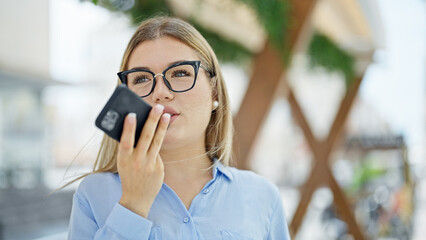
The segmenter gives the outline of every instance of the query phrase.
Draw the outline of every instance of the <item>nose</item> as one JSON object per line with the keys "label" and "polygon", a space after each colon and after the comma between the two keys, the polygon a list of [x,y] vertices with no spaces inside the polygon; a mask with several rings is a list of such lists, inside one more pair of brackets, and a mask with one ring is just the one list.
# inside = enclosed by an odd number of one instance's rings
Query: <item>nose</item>
{"label": "nose", "polygon": [[155,88],[154,88],[152,93],[151,94],[152,100],[156,103],[160,103],[164,101],[169,101],[173,99],[174,97],[173,93],[167,86],[164,81],[162,74],[160,75],[156,75],[156,83]]}

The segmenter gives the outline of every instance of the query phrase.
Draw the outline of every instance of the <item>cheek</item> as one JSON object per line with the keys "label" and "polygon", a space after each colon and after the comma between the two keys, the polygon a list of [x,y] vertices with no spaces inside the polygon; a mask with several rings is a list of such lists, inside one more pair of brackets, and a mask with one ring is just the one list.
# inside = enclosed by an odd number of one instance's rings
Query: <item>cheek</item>
{"label": "cheek", "polygon": [[186,100],[185,108],[187,113],[191,114],[190,118],[195,118],[202,122],[206,127],[209,121],[212,109],[212,100],[211,91],[210,87],[207,82],[205,82],[200,84],[196,87],[190,91],[188,93]]}
{"label": "cheek", "polygon": [[210,117],[211,109],[210,105],[212,104],[211,102],[211,98],[210,98],[206,96],[201,96],[195,97],[195,96],[192,98],[188,98],[189,101],[185,103],[185,111],[191,116],[187,116],[191,118],[201,119],[205,119]]}

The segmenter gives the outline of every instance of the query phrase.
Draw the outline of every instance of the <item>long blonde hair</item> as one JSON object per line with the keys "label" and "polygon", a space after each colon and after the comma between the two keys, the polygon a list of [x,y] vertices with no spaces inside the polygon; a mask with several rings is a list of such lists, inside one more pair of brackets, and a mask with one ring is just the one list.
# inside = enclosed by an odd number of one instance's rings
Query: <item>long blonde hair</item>
{"label": "long blonde hair", "polygon": [[[121,64],[120,71],[127,70],[130,56],[136,47],[144,41],[157,39],[164,36],[172,37],[191,47],[198,55],[202,63],[207,69],[210,74],[210,82],[213,93],[213,98],[219,102],[219,106],[212,112],[211,118],[206,131],[206,152],[210,159],[217,158],[224,166],[229,166],[232,161],[232,145],[233,133],[232,116],[227,91],[217,58],[211,47],[201,34],[190,24],[180,19],[171,17],[158,16],[146,20],[141,23],[131,39],[125,51]],[[90,174],[100,172],[117,172],[117,156],[118,142],[104,134],[98,154],[92,170],[92,172],[82,175],[70,183],[74,182]]]}

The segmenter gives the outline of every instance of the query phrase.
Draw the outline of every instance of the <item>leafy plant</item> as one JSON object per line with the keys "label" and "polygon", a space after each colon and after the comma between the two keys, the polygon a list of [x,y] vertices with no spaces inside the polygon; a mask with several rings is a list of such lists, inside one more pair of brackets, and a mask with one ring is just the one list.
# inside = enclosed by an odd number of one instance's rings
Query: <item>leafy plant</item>
{"label": "leafy plant", "polygon": [[308,50],[308,54],[310,57],[310,63],[311,67],[322,67],[329,71],[334,71],[341,72],[345,76],[346,82],[346,86],[349,86],[354,78],[354,61],[353,57],[344,51],[340,49],[337,45],[324,35],[317,33],[313,36]]}
{"label": "leafy plant", "polygon": [[[252,8],[256,12],[258,20],[262,24],[269,39],[273,45],[282,57],[283,65],[288,62],[289,51],[286,39],[286,35],[289,24],[289,15],[290,5],[288,0],[238,0]],[[354,77],[354,58],[342,50],[327,37],[317,32],[312,39],[308,51],[311,60],[310,62],[312,67],[323,67],[328,70],[342,72],[345,77],[347,87]],[[136,25],[145,19],[158,15],[173,15],[173,12],[166,0],[92,0],[92,3],[101,5],[113,11],[122,11],[130,16],[132,23]],[[221,61],[230,62],[241,64],[248,62],[252,57],[254,53],[241,44],[227,39],[217,33],[198,24],[195,20],[190,18],[186,20],[197,28],[210,44],[218,57]],[[123,5],[127,6],[129,2],[133,4],[128,10],[123,10]]]}

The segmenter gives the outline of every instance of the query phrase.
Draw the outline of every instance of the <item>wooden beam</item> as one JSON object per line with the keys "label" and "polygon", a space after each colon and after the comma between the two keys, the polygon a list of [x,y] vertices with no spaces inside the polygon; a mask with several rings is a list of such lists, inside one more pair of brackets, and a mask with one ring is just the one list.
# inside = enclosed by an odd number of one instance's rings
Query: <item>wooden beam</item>
{"label": "wooden beam", "polygon": [[255,58],[254,65],[254,70],[252,74],[250,83],[243,100],[238,113],[234,118],[235,134],[234,145],[235,159],[237,159],[237,167],[241,169],[248,169],[250,168],[247,160],[249,152],[265,117],[268,113],[273,102],[275,93],[280,80],[282,69],[280,59],[273,47],[268,43],[260,54]]}
{"label": "wooden beam", "polygon": [[[300,128],[301,128],[304,136],[314,156],[319,154],[318,151],[319,150],[318,143],[311,129],[307,120],[304,115],[301,107],[298,102],[292,89],[288,86],[288,93],[287,98],[293,115]],[[285,78],[284,83],[288,84]]]}
{"label": "wooden beam", "polygon": [[313,192],[322,185],[328,185],[333,193],[334,197],[334,202],[337,208],[348,225],[349,231],[354,235],[355,239],[365,239],[357,224],[353,214],[349,203],[340,187],[337,183],[330,169],[329,162],[329,157],[343,129],[351,108],[359,90],[362,79],[360,76],[350,88],[342,101],[331,128],[328,136],[323,142],[319,142],[312,134],[309,130],[309,126],[305,126],[307,123],[298,103],[292,93],[290,88],[288,97],[292,111],[302,129],[307,128],[308,130],[303,131],[306,139],[312,147],[315,163],[308,180],[301,189],[301,198],[290,226],[293,236],[297,233],[302,223],[303,218],[306,213],[308,205],[312,197]]}
{"label": "wooden beam", "polygon": [[348,227],[349,233],[353,235],[354,239],[360,240],[365,239],[364,235],[362,234],[354,216],[352,206],[348,200],[332,174],[330,167],[326,167],[327,173],[326,175],[328,180],[328,184],[334,196],[333,201],[336,207],[338,215],[345,221]]}
{"label": "wooden beam", "polygon": [[290,232],[292,237],[296,236],[297,232],[298,232],[301,225],[302,225],[303,219],[306,213],[313,194],[316,189],[321,186],[325,184],[321,178],[321,174],[322,170],[320,164],[312,164],[314,166],[308,179],[300,190],[300,199],[297,207],[290,224]]}
{"label": "wooden beam", "polygon": [[[261,126],[269,111],[274,99],[276,89],[278,88],[280,80],[284,70],[284,65],[281,58],[268,40],[263,50],[259,53],[254,62],[253,71],[248,88],[242,102],[239,110],[234,119],[235,132],[234,145],[234,153],[238,168],[245,169],[250,169],[250,165],[248,161],[248,157],[254,141]],[[290,12],[290,25],[288,30],[288,34],[286,38],[286,44],[291,52],[295,46],[305,24],[309,18],[314,7],[316,0],[290,0],[291,9]]]}
{"label": "wooden beam", "polygon": [[[307,142],[312,150],[314,157],[314,162],[312,171],[310,177],[301,190],[301,198],[297,209],[291,223],[290,230],[293,236],[296,234],[301,224],[314,191],[321,185],[328,185],[331,189],[334,195],[334,203],[348,225],[350,231],[356,239],[362,240],[364,237],[359,229],[357,225],[350,206],[343,192],[338,185],[332,174],[328,161],[331,153],[340,135],[353,102],[357,94],[362,78],[359,78],[354,85],[346,95],[341,104],[326,140],[322,142],[318,141],[313,134],[305,117],[290,87],[288,97],[292,111],[303,132]],[[234,120],[235,132],[234,147],[237,163],[237,167],[244,169],[249,169],[248,157],[254,141],[259,130],[274,100],[275,92],[286,68],[273,48],[268,41],[264,48],[255,59],[253,71],[247,91],[244,97],[240,108]],[[290,27],[288,33],[287,41],[289,51],[293,50],[302,32],[303,28],[311,13],[316,0],[308,0],[302,1],[290,0],[291,5],[290,20]]]}
{"label": "wooden beam", "polygon": [[330,129],[329,134],[326,141],[331,144],[326,146],[329,148],[327,150],[331,153],[334,144],[338,142],[338,137],[340,136],[347,118],[358,93],[363,77],[361,76],[356,78],[352,85],[353,86],[347,86],[348,90],[343,99],[339,107],[339,109],[334,119],[334,121]]}

